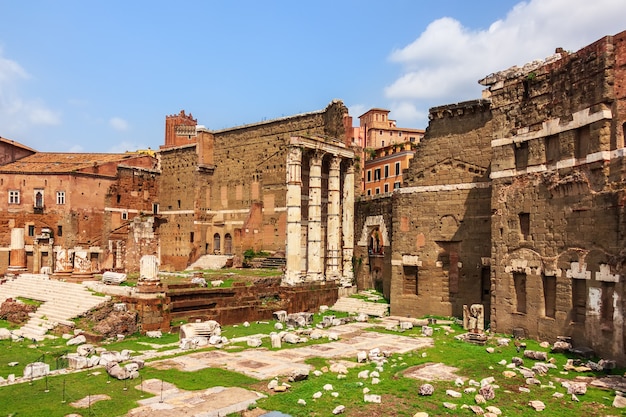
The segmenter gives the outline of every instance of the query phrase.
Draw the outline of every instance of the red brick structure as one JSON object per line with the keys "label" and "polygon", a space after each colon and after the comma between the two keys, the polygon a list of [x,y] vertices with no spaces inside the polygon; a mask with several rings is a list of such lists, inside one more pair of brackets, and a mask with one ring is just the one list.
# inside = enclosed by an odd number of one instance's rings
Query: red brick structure
{"label": "red brick structure", "polygon": [[[187,267],[201,256],[207,254],[237,255],[240,259],[245,250],[268,251],[279,257],[285,258],[287,227],[287,160],[292,138],[298,136],[313,138],[320,143],[319,152],[326,148],[348,149],[351,141],[345,127],[350,123],[345,105],[339,101],[333,101],[326,109],[212,132],[199,125],[192,133],[191,124],[196,121],[182,112],[177,116],[167,116],[165,145],[159,151],[161,173],[160,182],[160,215],[164,220],[160,228],[161,264],[166,269],[180,270]],[[303,194],[308,192],[308,161],[303,157],[302,172]],[[330,163],[329,153],[322,162],[323,175],[328,175]],[[323,180],[322,188],[328,189],[328,180]],[[345,174],[345,163],[339,168]]]}
{"label": "red brick structure", "polygon": [[121,154],[35,153],[0,167],[0,273],[5,273],[9,264],[9,248],[11,244],[11,230],[17,228],[24,229],[24,247],[28,272],[38,272],[46,266],[54,272],[56,268],[56,258],[60,250],[80,250],[91,264],[91,272],[99,272],[105,269],[128,271],[137,270],[140,252],[155,254],[158,250],[158,242],[153,230],[154,221],[152,215],[158,202],[158,172],[156,168],[156,159],[148,153],[137,153]]}

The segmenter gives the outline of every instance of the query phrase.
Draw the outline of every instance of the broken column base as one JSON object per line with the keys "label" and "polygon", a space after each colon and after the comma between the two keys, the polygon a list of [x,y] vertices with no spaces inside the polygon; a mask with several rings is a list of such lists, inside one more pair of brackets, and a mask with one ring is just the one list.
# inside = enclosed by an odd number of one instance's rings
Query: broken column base
{"label": "broken column base", "polygon": [[65,280],[68,282],[82,283],[84,281],[91,281],[95,280],[94,274],[92,273],[73,273]]}
{"label": "broken column base", "polygon": [[464,340],[467,342],[474,344],[481,345],[485,345],[487,341],[488,337],[486,334],[482,333],[475,333],[469,332],[464,335]]}
{"label": "broken column base", "polygon": [[164,285],[160,281],[144,280],[139,280],[137,284],[136,288],[139,293],[156,293],[164,291]]}

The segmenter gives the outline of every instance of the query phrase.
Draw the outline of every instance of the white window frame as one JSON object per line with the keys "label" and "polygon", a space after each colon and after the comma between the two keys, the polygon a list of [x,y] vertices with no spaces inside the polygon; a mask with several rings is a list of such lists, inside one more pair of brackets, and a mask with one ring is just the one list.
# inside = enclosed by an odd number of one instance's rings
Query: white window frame
{"label": "white window frame", "polygon": [[122,211],[121,214],[121,220],[128,220],[128,211]]}
{"label": "white window frame", "polygon": [[395,176],[400,176],[402,174],[401,163],[402,162],[395,162]]}
{"label": "white window frame", "polygon": [[65,191],[57,191],[56,194],[56,204],[59,205],[63,205],[67,202],[66,201]]}
{"label": "white window frame", "polygon": [[9,190],[8,195],[8,203],[11,204],[20,204],[20,191],[18,190]]}

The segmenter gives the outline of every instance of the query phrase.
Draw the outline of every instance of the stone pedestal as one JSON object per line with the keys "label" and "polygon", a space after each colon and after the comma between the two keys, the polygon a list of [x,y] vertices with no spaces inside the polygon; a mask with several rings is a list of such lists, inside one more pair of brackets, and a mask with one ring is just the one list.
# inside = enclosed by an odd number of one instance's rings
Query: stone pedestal
{"label": "stone pedestal", "polygon": [[94,279],[91,262],[89,258],[89,252],[85,250],[75,250],[74,255],[74,267],[71,276],[71,280],[78,282],[85,280],[90,280]]}
{"label": "stone pedestal", "polygon": [[463,323],[464,329],[474,333],[484,333],[484,306],[481,304],[474,304],[470,306],[464,305],[463,308]]}
{"label": "stone pedestal", "polygon": [[18,274],[27,271],[26,265],[27,267],[24,236],[25,236],[23,228],[15,228],[11,230],[10,254],[9,265],[7,269],[7,273],[12,274]]}
{"label": "stone pedestal", "polygon": [[159,263],[158,258],[154,255],[143,255],[140,260],[140,280],[153,281],[159,281],[158,273],[159,267]]}
{"label": "stone pedestal", "polygon": [[73,270],[73,263],[74,251],[66,249],[60,249],[56,252],[53,277],[56,279],[63,280],[70,278],[72,274]]}

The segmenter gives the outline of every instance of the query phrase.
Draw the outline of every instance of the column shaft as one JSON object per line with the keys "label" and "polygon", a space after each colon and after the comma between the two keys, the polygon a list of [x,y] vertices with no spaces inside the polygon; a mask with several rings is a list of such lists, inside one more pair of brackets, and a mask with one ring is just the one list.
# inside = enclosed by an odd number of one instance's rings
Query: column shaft
{"label": "column shaft", "polygon": [[301,171],[302,165],[302,150],[298,147],[293,147],[289,149],[287,157],[287,191],[286,198],[287,210],[286,267],[284,283],[289,284],[294,284],[300,282],[302,273],[301,262],[302,258],[301,249],[302,227],[302,216],[301,212],[302,198],[301,194],[302,192]]}
{"label": "column shaft", "polygon": [[307,239],[308,248],[307,249],[307,276],[309,280],[317,281],[322,279],[322,275],[323,271],[322,267],[321,238],[321,198],[322,172],[322,160],[323,154],[319,152],[313,153],[310,161],[309,180],[308,230]]}
{"label": "column shaft", "polygon": [[340,251],[341,235],[340,186],[340,171],[341,157],[334,156],[331,161],[329,170],[328,183],[327,230],[327,252],[326,257],[327,261],[326,270],[326,280],[335,280],[341,278],[341,260],[342,256]]}
{"label": "column shaft", "polygon": [[344,176],[343,192],[342,211],[343,216],[342,221],[343,245],[343,264],[342,285],[346,286],[351,285],[354,277],[353,265],[352,265],[354,249],[354,172],[354,167],[352,161],[350,161]]}

